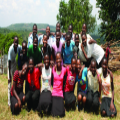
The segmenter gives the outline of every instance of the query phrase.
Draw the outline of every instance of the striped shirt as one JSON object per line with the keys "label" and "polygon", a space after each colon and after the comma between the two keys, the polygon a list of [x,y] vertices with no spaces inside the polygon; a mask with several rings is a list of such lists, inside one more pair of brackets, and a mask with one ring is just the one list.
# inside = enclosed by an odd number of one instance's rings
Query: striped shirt
{"label": "striped shirt", "polygon": [[[23,90],[23,88],[24,78],[20,78],[19,75],[19,73],[17,69],[14,74],[13,80],[16,84],[15,87],[16,92],[21,92],[19,91]],[[13,96],[13,86],[12,84],[11,92],[11,96]]]}

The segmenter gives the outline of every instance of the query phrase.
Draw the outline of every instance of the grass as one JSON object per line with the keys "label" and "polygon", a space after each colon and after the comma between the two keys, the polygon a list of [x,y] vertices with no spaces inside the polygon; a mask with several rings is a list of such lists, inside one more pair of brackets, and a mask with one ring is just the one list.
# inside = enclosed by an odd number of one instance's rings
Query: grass
{"label": "grass", "polygon": [[[40,119],[42,118],[38,115],[38,113],[31,110],[30,112],[27,112],[26,107],[25,105],[24,108],[23,107],[20,114],[16,116],[11,114],[11,111],[9,107],[8,108],[7,99],[7,95],[8,97],[7,90],[8,90],[7,87],[8,83],[7,82],[7,75],[0,75],[0,93],[1,91],[0,96],[0,120],[5,119],[3,120],[14,119],[20,120],[18,119],[23,119],[27,120],[28,119],[30,120],[37,119],[35,120]],[[83,110],[79,112],[78,111],[77,107],[76,106],[76,111],[72,111],[64,113],[66,114],[64,118],[53,118],[52,116],[48,117],[45,116],[41,119],[46,120],[51,120],[55,119],[64,120],[97,120],[99,119],[104,120],[108,120],[111,118],[105,117],[106,118],[101,117],[100,112],[99,115],[95,115],[93,112],[89,113],[83,111],[85,110]],[[115,103],[117,111],[117,117],[113,119],[120,120],[120,75],[120,71],[118,71],[114,73],[114,80],[115,96]],[[75,86],[75,95],[77,95],[77,90]]]}

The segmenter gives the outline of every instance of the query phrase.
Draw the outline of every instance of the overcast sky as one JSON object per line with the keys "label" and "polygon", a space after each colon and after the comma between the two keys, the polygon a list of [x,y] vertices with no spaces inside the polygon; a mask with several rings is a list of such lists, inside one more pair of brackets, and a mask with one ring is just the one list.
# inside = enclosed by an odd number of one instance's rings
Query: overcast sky
{"label": "overcast sky", "polygon": [[[15,23],[47,23],[51,25],[55,25],[57,21],[56,16],[58,14],[59,6],[59,2],[62,0],[0,0],[0,27],[5,27]],[[100,22],[100,20],[98,20],[98,9],[96,7],[96,0],[90,0],[90,2],[93,6],[93,9],[92,14],[95,15],[96,15],[97,23],[98,25]],[[67,1],[69,0],[64,0]]]}

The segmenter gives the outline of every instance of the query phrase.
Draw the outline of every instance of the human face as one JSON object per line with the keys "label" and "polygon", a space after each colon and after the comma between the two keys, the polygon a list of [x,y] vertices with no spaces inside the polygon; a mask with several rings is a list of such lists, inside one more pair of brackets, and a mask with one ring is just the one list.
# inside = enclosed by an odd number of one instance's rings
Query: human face
{"label": "human face", "polygon": [[67,35],[66,37],[67,47],[71,46],[70,45],[71,39],[70,35]]}
{"label": "human face", "polygon": [[87,28],[85,24],[83,24],[82,29],[82,33],[86,34]]}
{"label": "human face", "polygon": [[85,35],[83,35],[82,38],[82,45],[85,46],[86,46],[86,43],[87,39]]}
{"label": "human face", "polygon": [[44,56],[44,62],[46,70],[47,69],[49,68],[49,56],[47,55]]}
{"label": "human face", "polygon": [[72,36],[73,29],[71,25],[70,25],[68,29],[68,32],[72,33],[71,34]]}
{"label": "human face", "polygon": [[71,64],[72,69],[75,73],[76,67],[76,59],[72,59]]}
{"label": "human face", "polygon": [[78,48],[79,44],[79,36],[77,34],[75,37],[75,44]]}
{"label": "human face", "polygon": [[48,37],[45,35],[43,38],[43,47],[47,47],[47,43]]}
{"label": "human face", "polygon": [[21,72],[22,76],[26,76],[25,75],[27,71],[27,69],[28,67],[26,63],[22,66],[22,74]]}
{"label": "human face", "polygon": [[33,35],[35,36],[37,33],[37,26],[33,26]]}
{"label": "human face", "polygon": [[56,32],[57,30],[60,31],[60,25],[59,22],[56,26]]}
{"label": "human face", "polygon": [[61,36],[60,32],[57,32],[56,35],[56,44],[60,44],[59,43]]}
{"label": "human face", "polygon": [[81,63],[79,59],[77,59],[76,63],[76,67],[78,74],[80,71],[81,67]]}
{"label": "human face", "polygon": [[18,37],[15,37],[14,40],[14,48],[16,48],[17,50],[18,44]]}
{"label": "human face", "polygon": [[94,77],[96,73],[96,62],[93,61],[90,66],[90,70],[92,73]]}
{"label": "human face", "polygon": [[27,53],[27,45],[28,44],[24,43],[22,45],[22,51],[23,55],[26,55]]}
{"label": "human face", "polygon": [[47,36],[50,36],[50,27],[48,27],[47,26],[46,31]]}
{"label": "human face", "polygon": [[102,68],[104,74],[107,70],[108,66],[107,60],[105,58],[102,63]]}
{"label": "human face", "polygon": [[38,46],[38,39],[36,38],[34,38],[33,43],[33,47],[35,51],[36,51],[36,50]]}
{"label": "human face", "polygon": [[56,56],[56,61],[57,67],[61,67],[61,60],[62,62],[61,58],[61,54],[59,52]]}
{"label": "human face", "polygon": [[34,63],[32,59],[29,59],[29,63],[28,67],[30,71],[30,73],[32,73],[34,68]]}

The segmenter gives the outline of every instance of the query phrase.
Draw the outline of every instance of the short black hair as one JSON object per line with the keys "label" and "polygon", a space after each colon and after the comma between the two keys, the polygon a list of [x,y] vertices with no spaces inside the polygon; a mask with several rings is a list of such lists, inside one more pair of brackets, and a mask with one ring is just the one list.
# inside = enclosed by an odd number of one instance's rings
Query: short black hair
{"label": "short black hair", "polygon": [[47,36],[46,32],[43,36],[44,39],[44,36]]}
{"label": "short black hair", "polygon": [[84,24],[85,26],[86,24],[86,30],[87,28],[87,24],[85,23],[83,23],[82,28]]}
{"label": "short black hair", "polygon": [[38,41],[38,38],[35,34],[33,37],[33,42],[35,39],[35,37]]}
{"label": "short black hair", "polygon": [[75,35],[75,39],[76,41],[76,37],[77,35],[79,39],[79,34],[76,33]]}
{"label": "short black hair", "polygon": [[27,44],[28,43],[24,40],[22,43],[23,45],[23,43]]}
{"label": "short black hair", "polygon": [[34,64],[34,58],[32,57],[31,56],[28,60],[28,64],[30,60],[32,60]]}
{"label": "short black hair", "polygon": [[57,24],[61,24],[58,22],[56,24],[57,27]]}
{"label": "short black hair", "polygon": [[90,63],[95,62],[97,66],[97,63],[95,59],[93,58],[91,61],[92,62]]}
{"label": "short black hair", "polygon": [[37,28],[37,24],[33,24],[33,28],[35,25]]}
{"label": "short black hair", "polygon": [[71,33],[69,31],[68,33],[67,31],[66,36],[70,35],[71,37]]}
{"label": "short black hair", "polygon": [[104,60],[106,60],[108,65],[108,59],[104,56],[102,60],[102,64]]}
{"label": "short black hair", "polygon": [[73,25],[71,24],[69,24],[69,28],[71,25],[73,30]]}
{"label": "short black hair", "polygon": [[[61,55],[61,52],[57,52],[56,55],[57,56],[57,54],[60,54]],[[61,56],[61,57],[63,57]]]}
{"label": "short black hair", "polygon": [[48,26],[50,30],[50,28],[49,24],[46,28],[46,30]]}
{"label": "short black hair", "polygon": [[58,31],[60,34],[60,30],[56,30],[55,35]]}
{"label": "short black hair", "polygon": [[17,37],[18,40],[18,36],[15,36],[14,37],[15,40],[15,37]]}
{"label": "short black hair", "polygon": [[82,33],[81,38],[84,34],[86,37],[87,39],[87,37],[86,33]]}
{"label": "short black hair", "polygon": [[50,57],[48,52],[47,51],[44,55],[44,59],[46,55]]}
{"label": "short black hair", "polygon": [[75,59],[75,60],[77,59],[73,56],[71,60],[71,64],[72,62],[72,60]]}

